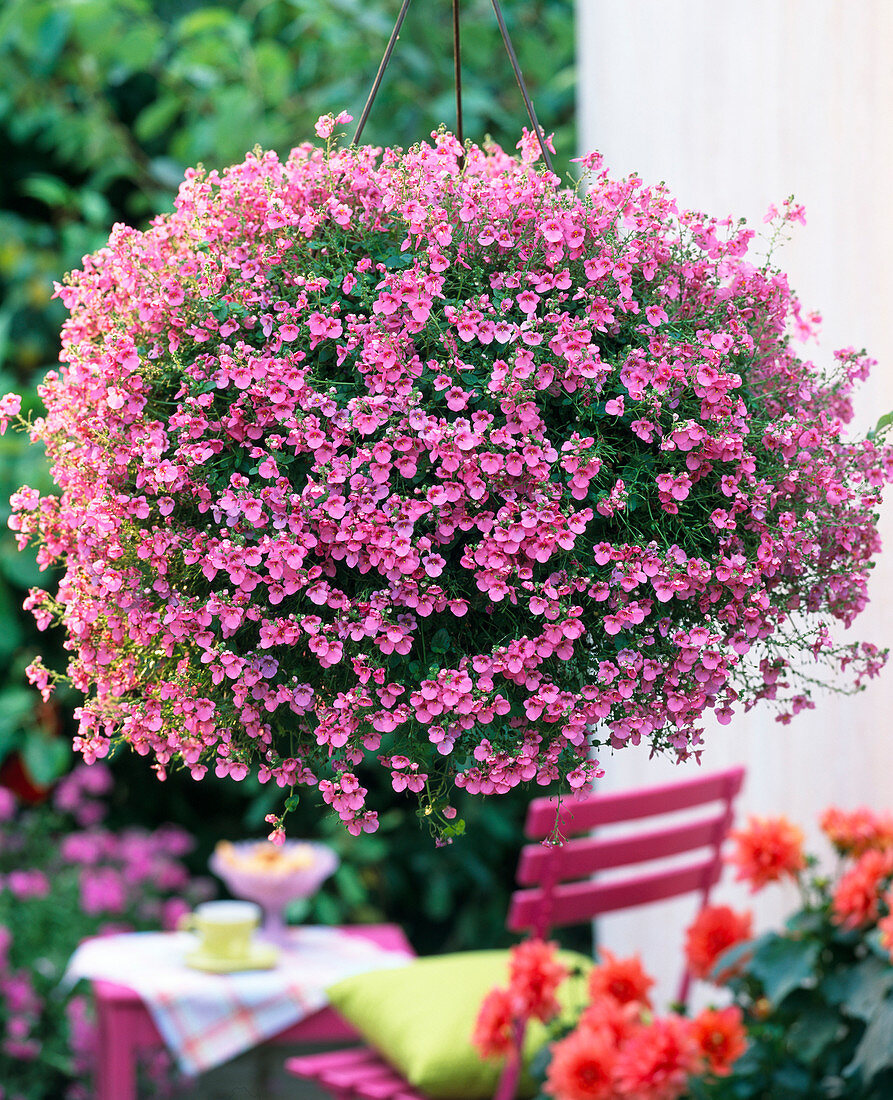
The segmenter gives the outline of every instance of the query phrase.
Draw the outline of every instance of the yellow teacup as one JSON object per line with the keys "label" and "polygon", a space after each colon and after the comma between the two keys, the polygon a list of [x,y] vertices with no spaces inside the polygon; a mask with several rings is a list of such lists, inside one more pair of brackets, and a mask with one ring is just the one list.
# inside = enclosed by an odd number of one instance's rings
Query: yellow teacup
{"label": "yellow teacup", "polygon": [[217,960],[238,962],[246,959],[250,956],[252,936],[260,921],[261,908],[252,902],[233,900],[204,902],[198,905],[193,913],[185,915],[178,923],[178,929],[197,932],[200,938],[199,953],[203,956]]}

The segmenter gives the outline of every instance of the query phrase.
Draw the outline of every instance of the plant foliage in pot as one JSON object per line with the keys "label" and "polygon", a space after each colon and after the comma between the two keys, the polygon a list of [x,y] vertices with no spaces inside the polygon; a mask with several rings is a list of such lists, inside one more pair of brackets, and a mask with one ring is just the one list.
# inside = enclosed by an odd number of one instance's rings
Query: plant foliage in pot
{"label": "plant foliage in pot", "polygon": [[[33,439],[46,445],[60,494],[15,493],[12,527],[65,571],[57,592],[33,591],[29,601],[41,622],[61,621],[68,633],[69,678],[85,694],[76,745],[91,760],[126,741],[162,774],[174,766],[242,779],[253,771],[284,788],[286,810],[300,785],[314,786],[354,833],[376,828],[359,767],[365,760],[389,770],[394,787],[418,794],[422,813],[441,837],[459,832],[451,790],[497,795],[525,782],[583,788],[599,769],[593,750],[641,744],[685,758],[697,753],[705,711],[725,720],[761,699],[775,701],[783,721],[807,705],[823,666],[839,687],[858,687],[884,663],[877,648],[833,639],[831,622],[849,624],[866,603],[866,578],[879,547],[875,510],[893,458],[882,432],[847,440],[851,392],[871,366],[865,355],[847,349],[825,370],[798,356],[791,334],[810,329],[783,273],[750,257],[753,229],[680,210],[664,188],[609,177],[596,154],[583,159],[586,188],[566,189],[537,163],[539,144],[526,133],[515,156],[441,133],[410,149],[338,146],[343,115],[318,122],[319,145],[301,144],[284,160],[261,150],[222,172],[187,171],[173,210],[141,233],[123,225],[56,290],[68,309],[60,365],[41,386],[47,413],[29,425]],[[55,677],[37,660],[29,677],[47,693]],[[6,397],[0,413],[15,416],[16,398]],[[800,215],[789,203],[777,227]]]}

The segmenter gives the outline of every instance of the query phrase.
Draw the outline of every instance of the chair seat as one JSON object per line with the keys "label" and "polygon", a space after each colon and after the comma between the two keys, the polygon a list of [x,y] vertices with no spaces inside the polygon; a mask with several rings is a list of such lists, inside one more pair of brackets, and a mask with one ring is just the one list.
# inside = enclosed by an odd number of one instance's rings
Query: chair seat
{"label": "chair seat", "polygon": [[426,1100],[424,1095],[414,1090],[395,1070],[370,1048],[361,1047],[287,1059],[285,1070],[294,1076],[313,1081],[329,1091],[340,1100]]}

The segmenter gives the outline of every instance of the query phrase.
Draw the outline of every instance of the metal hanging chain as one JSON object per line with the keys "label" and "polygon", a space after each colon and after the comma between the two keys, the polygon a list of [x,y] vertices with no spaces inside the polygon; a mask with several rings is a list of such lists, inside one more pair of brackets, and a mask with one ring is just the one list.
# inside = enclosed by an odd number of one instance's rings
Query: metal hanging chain
{"label": "metal hanging chain", "polygon": [[[548,170],[554,175],[554,169],[542,129],[537,119],[502,13],[499,0],[491,0],[501,35],[533,129]],[[411,0],[404,0],[355,132],[353,140],[354,145],[358,144],[398,37]],[[464,146],[461,88],[461,66],[459,24],[459,0],[452,0],[454,53],[456,96],[456,137]]]}

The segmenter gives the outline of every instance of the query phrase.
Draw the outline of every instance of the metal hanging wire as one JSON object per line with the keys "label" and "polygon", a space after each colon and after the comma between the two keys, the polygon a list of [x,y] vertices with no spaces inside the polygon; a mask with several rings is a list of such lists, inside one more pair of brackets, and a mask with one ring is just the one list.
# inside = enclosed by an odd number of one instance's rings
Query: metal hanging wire
{"label": "metal hanging wire", "polygon": [[[491,0],[503,42],[523,99],[532,130],[536,136],[544,161],[549,171],[554,175],[554,169],[542,128],[539,123],[504,19],[499,0]],[[403,0],[392,32],[368,96],[354,135],[353,144],[358,144],[398,38],[411,0]],[[453,40],[456,99],[456,137],[464,146],[461,81],[460,19],[459,0],[452,0]]]}
{"label": "metal hanging wire", "polygon": [[[461,71],[460,23],[459,16],[459,0],[452,0],[454,63],[455,79],[456,115],[456,137],[460,145],[464,148],[464,136],[462,106]],[[464,153],[460,159],[459,168],[464,167]]]}
{"label": "metal hanging wire", "polygon": [[412,0],[403,0],[399,13],[370,91],[354,135],[353,144],[357,145],[369,116],[370,112],[395,45],[406,14]]}

